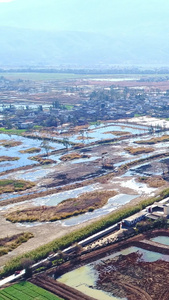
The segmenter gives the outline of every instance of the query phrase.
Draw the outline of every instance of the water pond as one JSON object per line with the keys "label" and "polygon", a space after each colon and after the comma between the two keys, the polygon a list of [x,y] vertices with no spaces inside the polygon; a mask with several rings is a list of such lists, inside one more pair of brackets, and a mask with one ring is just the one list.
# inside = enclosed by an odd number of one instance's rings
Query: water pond
{"label": "water pond", "polygon": [[[57,280],[78,290],[98,300],[118,300],[127,299],[125,298],[119,298],[115,297],[111,294],[105,292],[101,290],[98,290],[94,288],[98,275],[96,269],[93,267],[101,261],[99,260],[74,270],[65,274],[59,278]],[[118,252],[117,252],[113,254],[102,259],[100,260],[103,261],[109,259],[111,259],[119,255],[127,255],[134,252],[139,251],[142,255],[142,259],[147,262],[151,262],[156,261],[160,259],[164,260],[169,261],[169,255],[164,255],[154,252],[135,247],[131,247]]]}
{"label": "water pond", "polygon": [[169,237],[167,236],[159,236],[155,237],[149,240],[159,243],[161,243],[161,244],[169,246]]}

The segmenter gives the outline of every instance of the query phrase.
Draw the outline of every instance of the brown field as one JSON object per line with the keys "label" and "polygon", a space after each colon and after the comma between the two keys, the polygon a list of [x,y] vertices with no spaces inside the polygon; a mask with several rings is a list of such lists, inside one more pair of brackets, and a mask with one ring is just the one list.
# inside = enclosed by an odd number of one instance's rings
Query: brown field
{"label": "brown field", "polygon": [[163,186],[167,183],[164,179],[159,176],[157,177],[154,176],[153,178],[151,177],[139,177],[138,180],[139,182],[143,182],[148,184],[150,187],[157,188]]}
{"label": "brown field", "polygon": [[18,146],[22,144],[23,143],[19,141],[7,140],[6,141],[2,141],[0,144],[5,147],[8,148]]}
{"label": "brown field", "polygon": [[21,191],[28,189],[29,189],[35,186],[35,184],[33,182],[21,180],[9,180],[3,179],[1,180],[0,181],[0,194],[5,193],[7,193]]}

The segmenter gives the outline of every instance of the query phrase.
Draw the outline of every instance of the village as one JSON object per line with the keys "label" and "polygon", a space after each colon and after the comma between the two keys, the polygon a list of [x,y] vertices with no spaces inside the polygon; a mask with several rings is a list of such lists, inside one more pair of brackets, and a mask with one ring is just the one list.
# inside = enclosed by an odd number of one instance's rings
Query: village
{"label": "village", "polygon": [[14,80],[7,79],[1,75],[0,82],[1,121],[1,126],[8,128],[30,129],[34,126],[56,127],[69,122],[72,126],[79,125],[83,125],[103,120],[115,120],[129,118],[136,116],[146,115],[165,118],[169,117],[168,105],[169,103],[169,94],[168,89],[164,91],[156,87],[156,82],[149,82],[147,78],[146,83],[139,80],[133,83],[136,87],[130,86],[130,81],[122,82],[115,82],[112,86],[112,81],[106,80],[105,82],[101,81],[85,80],[68,80],[64,82],[54,80],[50,81],[39,81],[18,79]]}

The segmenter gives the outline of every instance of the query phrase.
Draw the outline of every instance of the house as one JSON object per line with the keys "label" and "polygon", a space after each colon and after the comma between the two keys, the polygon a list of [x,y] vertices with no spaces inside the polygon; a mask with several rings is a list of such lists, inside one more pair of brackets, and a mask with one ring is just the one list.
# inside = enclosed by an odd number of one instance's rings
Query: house
{"label": "house", "polygon": [[155,220],[161,217],[165,218],[169,218],[169,202],[168,204],[169,199],[168,198],[164,200],[159,202],[156,202],[152,205],[146,208],[147,212],[146,217],[150,219]]}
{"label": "house", "polygon": [[146,211],[141,211],[127,218],[122,221],[122,225],[130,227],[134,226],[136,223],[144,219],[147,213]]}
{"label": "house", "polygon": [[18,129],[28,129],[33,127],[33,122],[21,122],[23,123],[18,123]]}

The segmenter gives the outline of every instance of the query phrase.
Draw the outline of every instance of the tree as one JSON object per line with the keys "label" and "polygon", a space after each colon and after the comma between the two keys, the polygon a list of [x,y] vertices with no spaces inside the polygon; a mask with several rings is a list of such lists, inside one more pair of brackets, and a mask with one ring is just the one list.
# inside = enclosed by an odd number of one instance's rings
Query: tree
{"label": "tree", "polygon": [[68,151],[68,147],[70,144],[69,139],[68,138],[64,138],[62,142],[62,143],[66,148]]}
{"label": "tree", "polygon": [[41,112],[43,111],[43,106],[41,105],[38,106],[38,111],[42,111]]}
{"label": "tree", "polygon": [[25,278],[28,278],[32,276],[32,266],[34,262],[34,261],[28,258],[24,258],[21,260],[21,264],[22,266],[25,270]]}
{"label": "tree", "polygon": [[45,149],[47,156],[50,148],[49,141],[44,139],[42,140],[44,141],[42,141],[40,146]]}
{"label": "tree", "polygon": [[52,104],[53,108],[60,108],[60,104],[58,100],[55,100]]}

